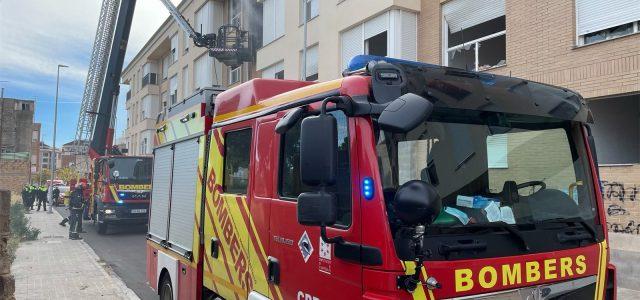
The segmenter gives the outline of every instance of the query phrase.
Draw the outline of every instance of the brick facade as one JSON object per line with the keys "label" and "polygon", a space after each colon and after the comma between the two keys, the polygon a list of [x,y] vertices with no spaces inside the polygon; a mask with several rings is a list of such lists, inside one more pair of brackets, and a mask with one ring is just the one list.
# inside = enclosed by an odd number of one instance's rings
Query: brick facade
{"label": "brick facade", "polygon": [[621,166],[616,166],[600,167],[604,205],[604,208],[607,213],[607,225],[610,231],[623,233],[640,234],[640,165],[623,165]]}
{"label": "brick facade", "polygon": [[30,164],[29,160],[17,159],[13,160],[9,159],[0,159],[0,190],[9,190],[13,192],[19,193],[22,189],[23,186],[29,182]]}
{"label": "brick facade", "polygon": [[[588,99],[640,92],[640,34],[634,34],[603,42],[577,47],[574,10],[574,1],[553,0],[530,1],[526,0],[506,0],[506,65],[489,71],[491,73],[514,76],[573,89]],[[443,27],[441,7],[442,0],[424,0],[422,4],[418,25],[418,60],[442,65],[442,37]]]}

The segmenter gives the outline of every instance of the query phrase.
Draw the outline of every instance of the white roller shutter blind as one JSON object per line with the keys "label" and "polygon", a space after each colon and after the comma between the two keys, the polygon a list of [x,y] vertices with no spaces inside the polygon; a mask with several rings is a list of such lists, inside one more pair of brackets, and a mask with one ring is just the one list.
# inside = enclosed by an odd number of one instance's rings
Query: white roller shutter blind
{"label": "white roller shutter blind", "polygon": [[508,149],[507,134],[495,134],[497,135],[488,136],[486,140],[487,144],[488,168],[508,168]]}
{"label": "white roller shutter blind", "polygon": [[346,69],[350,60],[355,56],[364,53],[363,31],[363,25],[359,25],[355,27],[346,31],[341,34],[341,51],[342,63],[343,69]]}
{"label": "white roller shutter blind", "polygon": [[578,36],[617,26],[640,20],[640,0],[576,0],[576,27]]}
{"label": "white roller shutter blind", "polygon": [[275,0],[265,0],[263,3],[263,44],[265,45],[274,40],[275,36]]}
{"label": "white roller shutter blind", "polygon": [[178,46],[178,36],[179,35],[175,34],[171,37],[170,41],[171,49],[171,62],[175,62],[177,60],[178,54],[177,50]]}
{"label": "white roller shutter blind", "polygon": [[192,250],[194,226],[197,174],[197,169],[199,145],[196,138],[178,143],[175,146],[173,177],[171,196],[171,206],[169,226],[169,236],[168,240],[172,243],[188,251]]}
{"label": "white roller shutter blind", "polygon": [[204,5],[197,11],[195,15],[194,30],[203,34],[214,33],[215,31],[213,23],[214,10],[212,1],[207,1],[205,5]]}
{"label": "white roller shutter blind", "polygon": [[399,17],[399,21],[397,21],[390,27],[400,29],[395,31],[395,43],[393,44],[394,57],[413,61],[417,60],[417,14],[412,12],[397,10],[395,15]]}
{"label": "white roller shutter blind", "polygon": [[185,66],[182,71],[182,92],[183,98],[185,98],[191,95],[191,92],[189,82],[189,71],[188,66]]}
{"label": "white roller shutter blind", "polygon": [[307,48],[306,72],[307,72],[306,76],[308,76],[319,73],[318,72],[318,45],[317,45]]}
{"label": "white roller shutter blind", "polygon": [[208,55],[205,53],[196,60],[194,64],[194,69],[195,73],[194,78],[195,88],[203,88],[209,86],[211,82],[211,76],[209,64],[211,61]]}
{"label": "white roller shutter blind", "polygon": [[466,28],[468,28],[496,18],[505,15],[505,0],[485,0],[481,1],[475,0],[453,0],[443,4],[443,14],[449,28],[450,32],[454,33]]}
{"label": "white roller shutter blind", "polygon": [[270,66],[266,68],[262,71],[262,78],[269,79],[275,79],[275,74],[283,70],[284,66],[282,61],[279,62]]}
{"label": "white roller shutter blind", "polygon": [[149,233],[154,236],[162,240],[166,240],[169,209],[169,199],[171,168],[173,152],[169,146],[157,149],[156,148],[154,159],[151,206],[149,225]]}
{"label": "white roller shutter blind", "polygon": [[389,12],[386,12],[364,23],[364,38],[365,40],[370,38],[385,31],[388,31],[389,25]]}

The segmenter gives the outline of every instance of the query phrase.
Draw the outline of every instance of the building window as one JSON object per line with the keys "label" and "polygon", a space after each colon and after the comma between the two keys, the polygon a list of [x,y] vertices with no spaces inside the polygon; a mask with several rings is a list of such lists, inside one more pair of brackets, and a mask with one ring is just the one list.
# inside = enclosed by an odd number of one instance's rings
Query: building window
{"label": "building window", "polygon": [[177,83],[178,85],[177,79],[177,75],[175,75],[170,78],[169,85],[170,101],[171,105],[172,105],[176,104],[177,100]]}
{"label": "building window", "polygon": [[178,36],[179,35],[175,34],[171,37],[170,42],[171,49],[170,52],[170,63],[172,64],[177,61],[178,57],[177,46],[178,48]]}
{"label": "building window", "polygon": [[27,103],[21,103],[21,109],[22,111],[26,111],[30,110],[30,105]]}
{"label": "building window", "polygon": [[199,33],[206,34],[214,33],[214,24],[213,26],[214,18],[214,5],[212,1],[207,1],[206,4],[201,7],[195,14],[194,30]]}
{"label": "building window", "polygon": [[[283,134],[281,144],[281,159],[279,167],[280,174],[279,179],[279,189],[281,197],[291,200],[295,200],[300,193],[312,191],[313,189],[302,182],[300,178],[300,120],[296,125]],[[336,184],[328,187],[328,191],[335,193],[338,201],[338,211],[337,224],[348,227],[351,223],[351,209],[350,170],[349,153],[348,124],[346,115],[340,111],[335,111],[330,113],[336,118],[338,127],[338,158],[337,165],[338,167]]]}
{"label": "building window", "polygon": [[508,134],[495,134],[493,135],[487,136],[486,141],[487,148],[487,152],[488,168],[508,168],[508,139]]}
{"label": "building window", "polygon": [[194,67],[194,78],[195,90],[200,89],[218,84],[218,79],[222,74],[222,72],[220,64],[213,65],[216,61],[206,53],[205,53],[195,60]]}
{"label": "building window", "polygon": [[248,185],[249,175],[251,140],[252,133],[250,128],[226,133],[225,137],[224,154],[225,154],[224,161],[223,190],[225,193],[240,194],[246,194]]}
{"label": "building window", "polygon": [[585,45],[608,40],[627,35],[640,32],[640,1],[620,0],[597,1],[591,0],[575,0],[576,16],[576,32],[578,45]]}
{"label": "building window", "polygon": [[229,69],[229,85],[234,84],[240,81],[241,79],[241,66],[237,66],[239,67]]}
{"label": "building window", "polygon": [[[307,57],[306,62],[306,74],[304,74],[305,81],[314,81],[318,80],[318,44],[307,48],[307,54],[306,52]],[[301,55],[301,67],[304,63],[303,51],[300,51]]]}
{"label": "building window", "polygon": [[189,87],[189,77],[188,66],[185,66],[182,70],[182,90],[183,98],[185,98],[186,99],[189,95],[190,97],[190,91],[191,91]]}
{"label": "building window", "polygon": [[299,20],[300,24],[303,24],[304,22],[303,16],[305,15],[305,6],[306,8],[306,15],[307,21],[308,21],[314,18],[319,15],[319,0],[299,0],[300,2],[299,8],[300,6]]}
{"label": "building window", "polygon": [[[349,63],[354,56],[365,54],[384,56],[412,60],[417,60],[417,13],[394,9],[380,14],[364,22],[358,24],[340,33],[341,50],[340,48],[342,68],[346,69]],[[391,35],[391,32],[399,32],[400,34]]]}
{"label": "building window", "polygon": [[444,36],[445,65],[470,70],[481,71],[501,66],[506,64],[506,30],[504,0],[496,0],[486,3],[481,1],[463,0],[454,0],[443,4],[443,14],[445,26],[447,32]]}
{"label": "building window", "polygon": [[[154,85],[157,84],[157,80],[156,67],[155,63],[151,62],[147,62],[143,67],[143,75],[141,85],[141,87],[145,87],[146,85],[150,84]],[[135,75],[134,77],[134,82],[135,80]]]}
{"label": "building window", "polygon": [[262,70],[262,78],[269,79],[284,79],[284,63],[285,62],[281,61],[268,67]]}
{"label": "building window", "polygon": [[284,35],[285,31],[285,7],[284,0],[264,0],[263,5],[263,45],[266,45],[280,37]]}
{"label": "building window", "polygon": [[166,55],[162,60],[162,75],[163,80],[166,80],[168,77],[168,72],[169,66],[171,63],[170,59],[171,59],[170,55]]}
{"label": "building window", "polygon": [[365,54],[381,56],[387,56],[387,31],[378,34],[364,41]]}
{"label": "building window", "polygon": [[[189,51],[191,40],[187,31],[183,31],[183,55],[186,55]],[[189,20],[186,21],[189,22]]]}

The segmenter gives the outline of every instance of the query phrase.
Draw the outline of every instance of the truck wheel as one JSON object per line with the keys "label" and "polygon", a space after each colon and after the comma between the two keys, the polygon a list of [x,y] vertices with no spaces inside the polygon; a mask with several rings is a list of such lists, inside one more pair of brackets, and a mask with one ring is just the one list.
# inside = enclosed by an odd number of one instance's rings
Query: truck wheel
{"label": "truck wheel", "polygon": [[107,230],[107,223],[105,222],[100,223],[100,214],[98,213],[96,213],[97,219],[98,230],[98,234],[102,234],[100,235],[106,234]]}
{"label": "truck wheel", "polygon": [[170,277],[167,273],[165,276],[163,276],[162,282],[160,286],[159,291],[160,300],[172,300],[173,298],[173,290],[171,281]]}

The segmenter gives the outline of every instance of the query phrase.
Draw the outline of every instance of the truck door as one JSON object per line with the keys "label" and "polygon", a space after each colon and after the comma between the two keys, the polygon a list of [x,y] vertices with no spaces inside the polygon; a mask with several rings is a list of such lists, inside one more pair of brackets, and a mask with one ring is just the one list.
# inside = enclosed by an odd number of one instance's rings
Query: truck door
{"label": "truck door", "polygon": [[205,246],[204,279],[205,286],[226,299],[246,299],[250,291],[259,290],[266,295],[266,271],[254,253],[257,246],[256,226],[251,217],[250,202],[253,196],[252,188],[253,184],[252,171],[255,163],[252,158],[255,148],[253,140],[255,119],[212,130],[205,209]]}
{"label": "truck door", "polygon": [[[280,292],[283,299],[354,299],[362,296],[361,265],[335,258],[333,245],[324,243],[321,239],[319,227],[302,226],[297,221],[296,199],[299,194],[310,189],[300,182],[299,165],[300,121],[283,135],[274,134],[274,140],[280,140],[278,169],[273,171],[273,176],[278,180],[276,197],[271,201],[270,218],[270,228],[271,236],[269,250],[269,262],[270,284]],[[338,223],[327,230],[329,237],[342,236],[346,241],[361,243],[361,235],[359,207],[358,198],[352,196],[352,184],[357,181],[350,145],[354,143],[355,137],[349,133],[353,125],[349,126],[350,120],[340,111],[333,112],[338,124],[338,173],[337,184],[329,190],[336,194],[338,201]]]}

